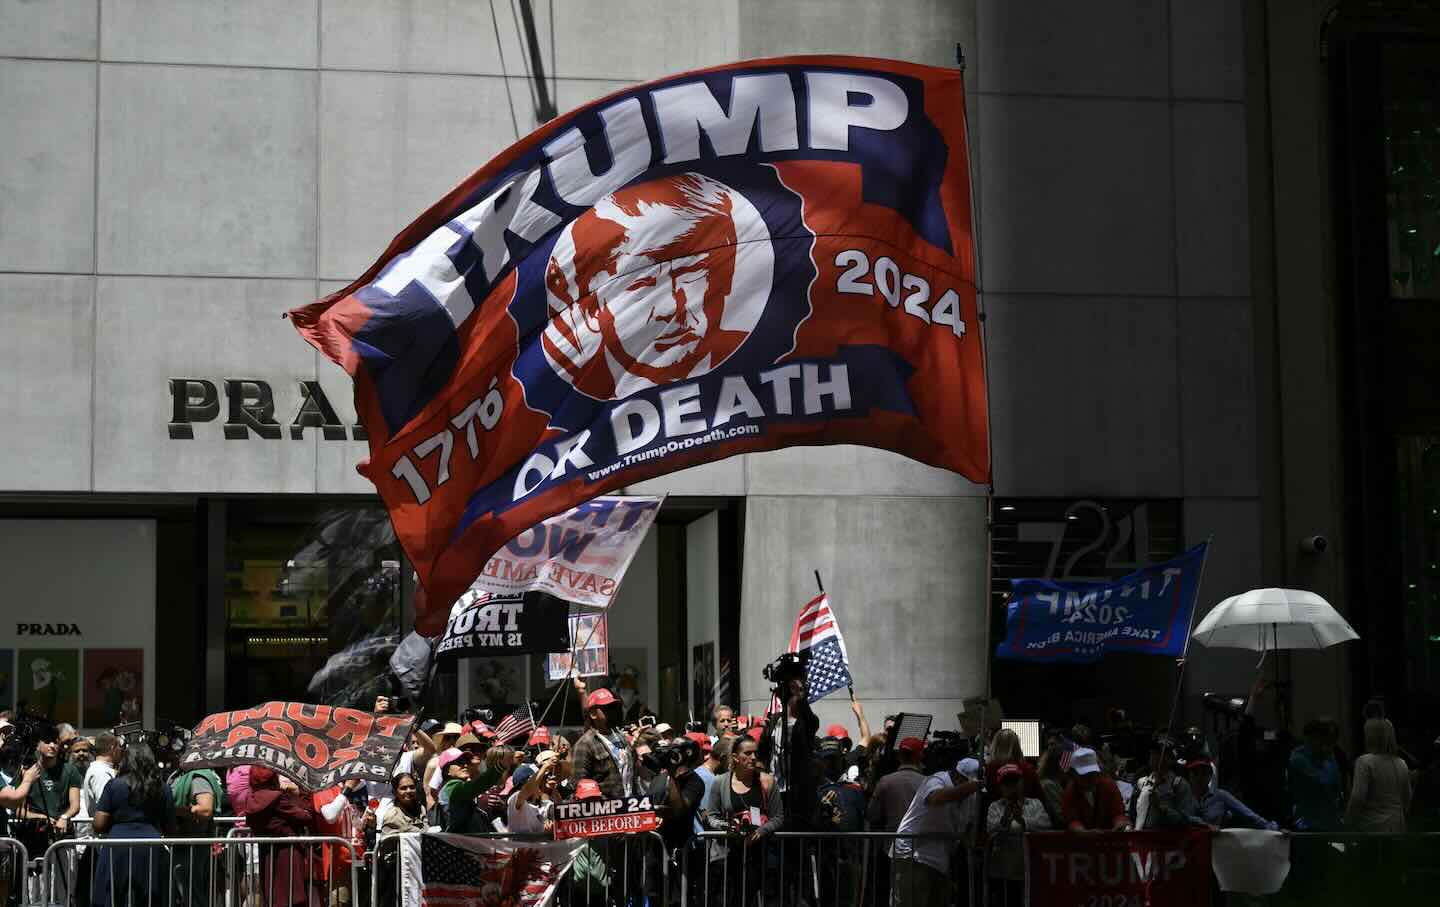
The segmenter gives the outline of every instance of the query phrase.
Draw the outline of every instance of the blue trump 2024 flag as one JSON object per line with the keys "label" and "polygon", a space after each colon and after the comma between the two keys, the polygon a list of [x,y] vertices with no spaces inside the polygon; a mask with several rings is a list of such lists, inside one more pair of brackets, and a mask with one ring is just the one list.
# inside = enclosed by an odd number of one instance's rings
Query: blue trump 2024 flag
{"label": "blue trump 2024 flag", "polygon": [[1194,547],[1172,561],[1151,565],[1113,582],[1058,582],[1034,579],[1013,580],[1007,607],[1007,633],[995,657],[1035,662],[1093,663],[1109,653],[1120,652],[1176,656],[1184,652],[1209,542]]}

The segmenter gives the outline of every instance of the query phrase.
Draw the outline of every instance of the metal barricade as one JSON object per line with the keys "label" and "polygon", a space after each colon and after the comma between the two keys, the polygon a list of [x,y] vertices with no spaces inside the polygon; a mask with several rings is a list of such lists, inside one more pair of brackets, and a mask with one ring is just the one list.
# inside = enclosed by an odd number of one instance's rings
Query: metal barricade
{"label": "metal barricade", "polygon": [[[671,862],[659,834],[648,832],[585,839],[570,869],[559,881],[552,903],[561,907],[575,907],[648,903],[657,905],[676,902],[680,895],[672,886],[679,884],[681,874],[672,871]],[[401,852],[405,839],[419,840],[421,833],[385,835],[375,843],[369,907],[419,907],[405,899],[403,862],[406,858]],[[520,851],[526,843],[555,841],[550,835],[486,834],[445,835],[449,838],[480,839],[514,844]]]}
{"label": "metal barricade", "polygon": [[9,904],[13,895],[16,903],[22,907],[31,903],[28,882],[30,857],[27,849],[23,843],[14,838],[0,838],[0,905]]}
{"label": "metal barricade", "polygon": [[[224,838],[170,838],[65,840],[51,845],[43,858],[41,900],[30,904],[102,904],[120,907],[283,907],[298,903],[317,903],[337,907],[358,903],[361,863],[352,844],[339,837],[312,836],[273,838],[237,836]],[[347,855],[349,870],[341,869]]]}
{"label": "metal barricade", "polygon": [[[695,836],[677,858],[684,907],[735,907],[818,904],[828,907],[887,907],[891,904],[922,907],[978,907],[985,903],[985,862],[983,853],[972,848],[969,837],[952,835],[899,835],[883,832],[810,833],[780,832],[753,839],[734,833],[708,832]],[[903,838],[908,852],[898,858],[893,853],[896,838]]]}

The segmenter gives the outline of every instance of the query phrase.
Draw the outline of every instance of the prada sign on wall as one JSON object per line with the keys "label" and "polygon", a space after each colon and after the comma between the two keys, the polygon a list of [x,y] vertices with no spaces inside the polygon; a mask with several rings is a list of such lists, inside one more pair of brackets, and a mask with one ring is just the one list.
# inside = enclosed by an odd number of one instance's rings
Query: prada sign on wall
{"label": "prada sign on wall", "polygon": [[270,382],[248,378],[228,378],[217,381],[199,378],[171,378],[168,383],[171,400],[171,418],[168,427],[170,439],[191,440],[195,438],[195,426],[218,421],[223,408],[225,416],[221,429],[224,439],[243,440],[249,438],[280,439],[286,426],[291,440],[302,440],[306,428],[318,429],[321,439],[335,441],[368,439],[364,430],[357,422],[343,423],[317,380],[298,380],[301,395],[298,409],[283,423],[276,418],[275,395]]}

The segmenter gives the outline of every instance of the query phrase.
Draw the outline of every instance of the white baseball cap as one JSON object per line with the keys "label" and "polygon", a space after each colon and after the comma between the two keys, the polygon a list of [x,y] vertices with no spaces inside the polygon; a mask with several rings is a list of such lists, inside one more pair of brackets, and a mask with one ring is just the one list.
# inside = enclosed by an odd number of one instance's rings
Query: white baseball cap
{"label": "white baseball cap", "polygon": [[972,780],[979,780],[981,773],[981,767],[979,762],[974,758],[968,757],[960,760],[956,765],[956,771],[962,775]]}
{"label": "white baseball cap", "polygon": [[1077,775],[1083,775],[1096,773],[1100,771],[1098,756],[1092,748],[1078,747],[1072,754],[1070,762],[1071,768]]}

